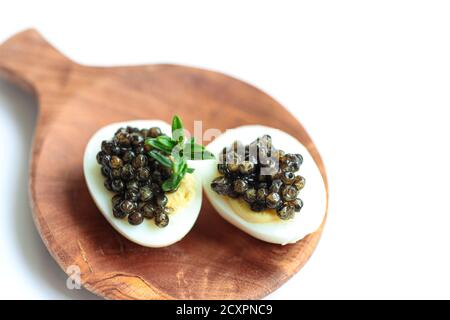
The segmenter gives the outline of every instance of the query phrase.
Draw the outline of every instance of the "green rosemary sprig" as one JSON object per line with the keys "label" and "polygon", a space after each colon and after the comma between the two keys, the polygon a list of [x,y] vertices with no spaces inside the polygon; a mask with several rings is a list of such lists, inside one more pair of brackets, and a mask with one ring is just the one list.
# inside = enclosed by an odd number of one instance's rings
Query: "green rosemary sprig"
{"label": "green rosemary sprig", "polygon": [[193,173],[194,169],[189,167],[186,160],[198,160],[215,159],[214,155],[210,152],[206,150],[204,146],[196,143],[193,137],[186,143],[186,139],[183,124],[180,118],[175,115],[172,120],[172,136],[162,135],[155,138],[147,138],[144,143],[152,147],[148,154],[163,166],[171,169],[172,174],[168,179],[163,182],[162,187],[165,192],[176,190],[181,182],[186,173]]}

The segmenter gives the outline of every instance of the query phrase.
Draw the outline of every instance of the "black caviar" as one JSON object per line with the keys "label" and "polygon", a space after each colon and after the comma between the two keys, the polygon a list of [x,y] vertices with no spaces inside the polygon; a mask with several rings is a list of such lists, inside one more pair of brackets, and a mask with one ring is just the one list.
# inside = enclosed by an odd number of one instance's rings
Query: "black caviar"
{"label": "black caviar", "polygon": [[147,154],[150,147],[144,143],[146,138],[154,138],[163,135],[160,128],[155,127],[141,130],[133,127],[127,127],[118,129],[112,140],[101,142],[101,150],[97,155],[97,161],[101,166],[101,173],[105,178],[104,187],[115,194],[112,198],[112,213],[114,217],[122,219],[126,218],[131,225],[139,225],[146,219],[155,219],[155,224],[160,227],[168,226],[170,208],[167,207],[167,198],[162,189],[162,182],[171,174],[165,168],[161,167],[159,163]]}
{"label": "black caviar", "polygon": [[305,184],[305,178],[296,174],[303,162],[303,157],[299,154],[286,153],[275,148],[272,143],[272,138],[268,135],[264,135],[248,145],[244,145],[239,141],[235,141],[229,148],[224,148],[219,158],[218,169],[220,176],[214,179],[211,184],[212,189],[217,193],[232,198],[241,198],[248,203],[252,211],[258,212],[267,209],[272,209],[276,210],[278,217],[283,220],[291,219],[303,208],[303,201],[298,197]]}

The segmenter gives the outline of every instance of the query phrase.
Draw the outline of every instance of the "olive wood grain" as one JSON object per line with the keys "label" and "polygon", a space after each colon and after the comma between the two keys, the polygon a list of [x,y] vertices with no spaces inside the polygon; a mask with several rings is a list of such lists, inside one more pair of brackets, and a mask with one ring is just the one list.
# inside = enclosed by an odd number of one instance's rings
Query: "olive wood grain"
{"label": "olive wood grain", "polygon": [[299,139],[310,151],[319,167],[327,186],[325,168],[315,146],[303,128],[288,111],[272,98],[255,87],[220,73],[183,66],[164,64],[129,67],[100,68],[83,66],[75,63],[57,51],[34,30],[27,30],[14,36],[0,46],[0,74],[35,94],[40,107],[33,145],[30,169],[30,194],[35,223],[47,248],[64,271],[73,264],[81,267],[82,285],[99,296],[111,299],[246,299],[260,298],[272,292],[299,270],[311,255],[319,240],[325,221],[319,230],[294,245],[283,246],[270,244],[254,239],[223,220],[214,210],[205,197],[199,218],[193,229],[181,242],[165,248],[157,249],[146,248],[132,243],[119,235],[106,221],[96,207],[87,190],[82,171],[82,158],[85,145],[93,133],[101,127],[112,122],[136,119],[161,119],[169,122],[175,113],[182,117],[188,130],[192,130],[194,120],[203,120],[203,128],[217,128],[221,130],[247,124],[260,124],[280,128]]}

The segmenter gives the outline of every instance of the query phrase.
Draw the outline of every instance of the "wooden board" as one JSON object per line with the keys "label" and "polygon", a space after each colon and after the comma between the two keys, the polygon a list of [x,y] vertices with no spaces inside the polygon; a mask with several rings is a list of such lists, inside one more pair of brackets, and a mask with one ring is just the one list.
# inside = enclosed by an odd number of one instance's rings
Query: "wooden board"
{"label": "wooden board", "polygon": [[280,128],[299,139],[310,151],[319,167],[327,186],[325,168],[315,146],[301,125],[276,101],[255,87],[220,73],[183,66],[162,64],[131,67],[102,68],[82,66],[71,61],[52,47],[34,30],[27,30],[13,37],[0,46],[0,73],[37,96],[40,108],[33,146],[30,173],[30,192],[34,218],[38,230],[49,251],[64,271],[73,264],[81,268],[83,285],[89,290],[103,297],[111,299],[253,299],[263,297],[276,289],[300,269],[311,255],[319,240],[325,220],[320,229],[296,244],[284,246],[268,244],[251,237],[229,224],[216,213],[205,197],[198,221],[190,233],[180,242],[169,247],[158,249],[145,248],[130,242],[115,232],[98,210],[88,192],[82,172],[82,156],[87,141],[96,130],[108,123],[136,119],[160,119],[170,122],[173,113],[180,114],[188,130],[192,130],[194,120],[202,120],[204,128],[224,129],[246,124],[260,124]]}

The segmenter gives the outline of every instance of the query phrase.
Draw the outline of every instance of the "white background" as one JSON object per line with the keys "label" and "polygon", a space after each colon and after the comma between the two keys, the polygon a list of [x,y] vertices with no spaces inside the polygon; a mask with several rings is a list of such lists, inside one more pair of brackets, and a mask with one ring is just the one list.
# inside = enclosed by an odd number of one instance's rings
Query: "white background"
{"label": "white background", "polygon": [[[313,257],[299,273],[268,298],[279,299],[308,298],[450,298],[450,169],[450,90],[450,3],[445,1],[223,1],[141,1],[79,1],[3,1],[0,5],[0,41],[27,27],[34,26],[59,49],[78,62],[95,65],[111,65],[170,62],[218,70],[252,83],[276,98],[296,115],[312,136],[322,155],[328,170],[330,186],[330,207],[328,221],[321,241]],[[68,291],[65,287],[65,276],[48,254],[34,228],[27,198],[27,160],[37,112],[36,102],[4,81],[0,83],[0,298],[95,298],[87,291]]]}

